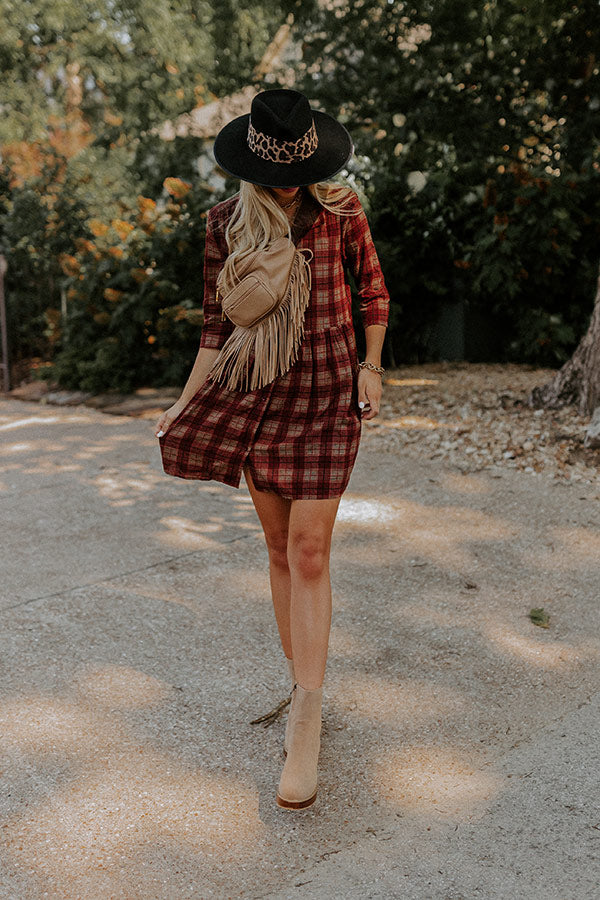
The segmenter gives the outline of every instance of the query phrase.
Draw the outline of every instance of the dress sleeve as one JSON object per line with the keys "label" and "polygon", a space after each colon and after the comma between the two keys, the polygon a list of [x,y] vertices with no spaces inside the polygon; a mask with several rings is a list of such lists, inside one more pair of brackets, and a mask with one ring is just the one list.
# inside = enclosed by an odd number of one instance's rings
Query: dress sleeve
{"label": "dress sleeve", "polygon": [[388,326],[389,295],[364,211],[356,197],[356,213],[343,217],[343,254],[345,262],[355,281],[358,293],[363,326],[378,325]]}
{"label": "dress sleeve", "polygon": [[200,343],[200,347],[214,349],[221,349],[234,327],[230,320],[222,318],[222,312],[220,304],[216,301],[216,285],[217,277],[223,266],[228,254],[227,244],[224,231],[215,226],[213,210],[208,213],[205,242],[203,311],[204,319]]}

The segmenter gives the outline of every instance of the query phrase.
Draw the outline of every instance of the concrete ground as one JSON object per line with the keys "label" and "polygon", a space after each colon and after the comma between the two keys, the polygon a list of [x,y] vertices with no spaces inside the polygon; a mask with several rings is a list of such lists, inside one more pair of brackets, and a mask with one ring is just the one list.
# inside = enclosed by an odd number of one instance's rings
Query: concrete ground
{"label": "concrete ground", "polygon": [[[287,673],[270,606],[265,547],[248,493],[212,483],[186,482],[163,476],[151,422],[79,407],[55,408],[6,399],[0,402],[2,533],[0,663],[0,899],[33,900],[40,898],[151,900],[361,898],[420,900],[580,900],[600,897],[600,498],[594,485],[563,484],[516,471],[488,470],[466,476],[442,461],[417,461],[378,449],[367,433],[336,527],[333,552],[334,616],[325,697],[319,798],[312,809],[293,814],[275,806],[275,792],[282,764],[283,718],[268,728],[249,724],[287,694]],[[550,613],[550,628],[535,627],[527,615],[536,606]]]}

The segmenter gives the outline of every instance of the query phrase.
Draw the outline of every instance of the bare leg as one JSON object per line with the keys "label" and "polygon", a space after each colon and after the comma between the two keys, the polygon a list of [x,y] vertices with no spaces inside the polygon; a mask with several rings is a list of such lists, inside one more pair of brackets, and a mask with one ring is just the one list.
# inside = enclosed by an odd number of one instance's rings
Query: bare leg
{"label": "bare leg", "polygon": [[296,681],[309,691],[322,685],[325,670],[331,621],[331,591],[329,571],[329,561],[332,532],[339,503],[339,497],[328,500],[286,500],[270,492],[257,491],[249,471],[245,470],[244,474],[265,535],[270,560],[270,581],[275,614],[284,653],[289,660],[293,657]]}
{"label": "bare leg", "polygon": [[291,641],[296,681],[306,690],[316,690],[322,685],[327,659],[332,607],[329,565],[331,538],[340,498],[325,500],[296,500],[291,503],[287,554],[291,579]]}
{"label": "bare leg", "polygon": [[322,684],[326,667],[331,619],[331,593],[329,573],[329,561],[331,536],[340,499],[310,501],[304,500],[292,501],[289,520],[288,553],[291,581],[291,634],[296,681],[286,733],[287,743],[287,756],[280,780],[276,799],[279,806],[288,809],[304,809],[314,802],[317,795],[321,724]]}
{"label": "bare leg", "polygon": [[245,469],[244,474],[256,510],[264,532],[269,555],[271,591],[276,620],[284,653],[288,659],[292,659],[292,646],[290,628],[290,615],[291,581],[287,555],[289,519],[292,501],[283,499],[272,493],[256,490],[249,471]]}
{"label": "bare leg", "polygon": [[328,500],[285,500],[272,493],[258,491],[247,469],[245,475],[255,507],[263,528],[269,553],[271,590],[282,646],[295,674],[296,685],[293,692],[284,745],[287,755],[277,794],[277,805],[289,809],[302,809],[313,804],[317,794],[317,769],[320,745],[322,686],[326,666],[331,620],[331,590],[329,572],[331,537],[340,498]]}

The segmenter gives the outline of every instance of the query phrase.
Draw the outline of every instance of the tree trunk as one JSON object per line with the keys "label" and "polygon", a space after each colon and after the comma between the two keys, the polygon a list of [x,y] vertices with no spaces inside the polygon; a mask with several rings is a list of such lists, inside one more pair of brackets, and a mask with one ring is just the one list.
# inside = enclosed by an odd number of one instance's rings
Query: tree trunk
{"label": "tree trunk", "polygon": [[591,415],[600,404],[600,276],[599,276],[593,312],[588,329],[572,356],[549,382],[533,390],[530,397],[530,404],[537,408],[557,408],[570,404],[577,404],[581,415]]}

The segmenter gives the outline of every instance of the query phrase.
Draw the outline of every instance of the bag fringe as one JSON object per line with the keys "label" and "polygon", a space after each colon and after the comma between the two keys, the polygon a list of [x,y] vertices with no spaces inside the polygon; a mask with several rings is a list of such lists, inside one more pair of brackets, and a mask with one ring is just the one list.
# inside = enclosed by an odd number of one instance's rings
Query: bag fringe
{"label": "bag fringe", "polygon": [[276,311],[251,328],[237,326],[225,343],[207,377],[230,390],[253,390],[261,388],[272,382],[277,377],[286,373],[296,360],[298,352],[304,333],[304,318],[310,297],[311,281],[309,261],[302,251],[296,250],[285,295]]}

